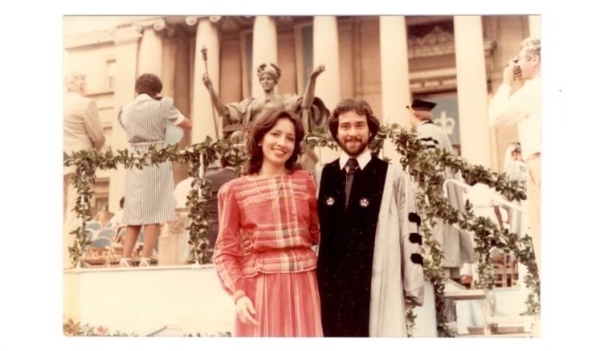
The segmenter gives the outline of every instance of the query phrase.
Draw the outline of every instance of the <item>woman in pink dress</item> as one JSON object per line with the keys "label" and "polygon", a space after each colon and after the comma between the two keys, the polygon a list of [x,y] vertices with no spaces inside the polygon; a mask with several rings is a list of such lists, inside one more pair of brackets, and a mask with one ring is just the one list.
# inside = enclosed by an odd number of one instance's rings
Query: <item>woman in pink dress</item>
{"label": "woman in pink dress", "polygon": [[[218,194],[219,206],[219,232],[215,246],[214,261],[222,287],[234,300],[237,315],[234,336],[267,336],[272,337],[295,336],[299,337],[322,336],[320,305],[315,271],[317,258],[312,246],[319,243],[319,237],[315,180],[309,172],[294,169],[302,148],[300,144],[304,137],[304,129],[301,121],[290,112],[283,110],[273,110],[253,122],[246,143],[248,158],[244,176],[230,181],[222,186]],[[242,241],[249,241],[251,245],[250,253],[245,256]]]}

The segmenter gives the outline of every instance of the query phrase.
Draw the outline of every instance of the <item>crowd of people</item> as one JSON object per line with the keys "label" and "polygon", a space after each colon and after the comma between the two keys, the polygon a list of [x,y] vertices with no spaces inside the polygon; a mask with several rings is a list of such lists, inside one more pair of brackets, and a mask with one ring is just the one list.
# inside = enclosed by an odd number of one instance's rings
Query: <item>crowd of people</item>
{"label": "crowd of people", "polygon": [[[405,311],[408,306],[421,306],[425,303],[421,219],[416,206],[416,195],[421,191],[404,171],[370,153],[367,147],[379,131],[380,123],[366,100],[343,98],[330,114],[314,95],[314,83],[325,67],[320,66],[312,73],[304,96],[278,96],[273,92],[281,73],[276,65],[261,65],[257,74],[266,96],[226,105],[220,102],[207,76],[204,81],[217,110],[237,140],[245,144],[247,160],[239,177],[223,157],[221,168],[207,174],[212,183],[211,215],[217,219],[217,226],[209,234],[209,240],[215,244],[213,260],[220,283],[236,307],[235,336],[313,336],[344,337],[407,336]],[[518,122],[520,148],[515,147],[511,159],[520,163],[520,149],[526,164],[529,212],[535,254],[539,266],[540,107],[540,40],[528,39],[522,42],[521,52],[506,67],[503,81],[490,105],[489,121],[493,127]],[[176,207],[171,164],[166,162],[154,167],[127,169],[123,211],[118,220],[126,229],[121,267],[131,266],[131,252],[142,227],[145,233],[141,264],[147,266],[162,223],[173,221]],[[130,150],[144,152],[152,145],[162,146],[167,121],[186,130],[192,129],[191,121],[182,115],[169,97],[160,97],[162,83],[156,75],[144,74],[137,79],[135,100],[119,108],[117,118],[125,131]],[[68,77],[70,92],[65,103],[65,130],[65,150],[102,147],[104,141],[94,104],[76,84],[76,78]],[[440,242],[444,257],[442,265],[450,279],[463,282],[464,266],[473,263],[473,238],[437,218],[433,237]],[[433,121],[434,102],[415,99],[406,108],[424,146],[454,152],[448,137]],[[340,158],[316,168],[313,155],[303,141],[307,130],[319,124],[325,125],[341,150]],[[449,184],[449,202],[460,211],[466,211],[463,190]],[[70,170],[65,170],[65,214],[72,217],[73,199]],[[520,67],[524,86],[511,95],[515,66]],[[523,167],[516,170],[504,169],[522,180]],[[460,175],[447,170],[446,177],[460,179]],[[85,142],[71,141],[77,137]]]}

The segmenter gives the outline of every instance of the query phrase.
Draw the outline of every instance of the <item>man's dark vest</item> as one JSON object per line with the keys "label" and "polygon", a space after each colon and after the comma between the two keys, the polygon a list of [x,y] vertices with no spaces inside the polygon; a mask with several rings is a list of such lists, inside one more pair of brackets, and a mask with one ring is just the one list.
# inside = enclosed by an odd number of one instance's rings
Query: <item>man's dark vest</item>
{"label": "man's dark vest", "polygon": [[373,157],[363,170],[357,168],[353,180],[348,209],[344,208],[345,196],[346,170],[340,170],[338,159],[324,167],[320,181],[318,204],[321,237],[320,242],[317,269],[317,274],[321,304],[323,331],[325,336],[354,337],[367,337],[369,330],[369,313],[372,267],[375,237],[388,163]]}

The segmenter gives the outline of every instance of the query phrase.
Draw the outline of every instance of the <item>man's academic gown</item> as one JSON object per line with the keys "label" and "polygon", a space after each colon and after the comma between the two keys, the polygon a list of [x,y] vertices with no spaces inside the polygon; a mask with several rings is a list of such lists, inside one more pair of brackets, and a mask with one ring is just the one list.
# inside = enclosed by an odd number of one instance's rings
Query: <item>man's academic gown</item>
{"label": "man's academic gown", "polygon": [[321,239],[318,251],[317,273],[321,303],[324,336],[356,337],[407,336],[405,313],[405,300],[414,305],[422,306],[424,298],[424,280],[421,251],[422,238],[419,232],[420,219],[416,212],[414,193],[408,175],[403,171],[383,161],[373,157],[363,169],[356,169],[349,202],[348,209],[344,209],[346,170],[340,168],[339,159],[315,171],[318,188],[318,205],[320,221]]}

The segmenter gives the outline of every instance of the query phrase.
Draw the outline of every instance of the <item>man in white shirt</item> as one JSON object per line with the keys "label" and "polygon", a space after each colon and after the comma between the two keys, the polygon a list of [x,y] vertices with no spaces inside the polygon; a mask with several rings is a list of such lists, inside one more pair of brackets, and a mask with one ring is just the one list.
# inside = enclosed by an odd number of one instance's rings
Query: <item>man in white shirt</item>
{"label": "man in white shirt", "polygon": [[[528,212],[532,241],[539,273],[541,273],[540,207],[541,183],[541,46],[540,39],[534,38],[528,38],[521,42],[519,54],[509,62],[503,73],[503,81],[489,105],[489,119],[490,127],[502,127],[517,123],[519,139],[522,151],[522,156],[528,168],[527,193]],[[511,87],[516,77],[524,82],[521,88],[511,95]],[[514,74],[515,65],[520,67],[520,77]]]}

